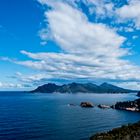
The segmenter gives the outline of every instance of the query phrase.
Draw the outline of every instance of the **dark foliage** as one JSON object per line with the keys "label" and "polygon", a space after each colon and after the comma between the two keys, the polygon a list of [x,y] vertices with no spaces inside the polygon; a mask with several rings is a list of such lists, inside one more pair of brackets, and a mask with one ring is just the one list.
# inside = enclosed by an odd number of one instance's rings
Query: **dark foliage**
{"label": "dark foliage", "polygon": [[133,124],[129,124],[125,126],[119,127],[121,128],[116,128],[108,132],[104,133],[97,134],[90,137],[90,140],[140,140],[140,122]]}

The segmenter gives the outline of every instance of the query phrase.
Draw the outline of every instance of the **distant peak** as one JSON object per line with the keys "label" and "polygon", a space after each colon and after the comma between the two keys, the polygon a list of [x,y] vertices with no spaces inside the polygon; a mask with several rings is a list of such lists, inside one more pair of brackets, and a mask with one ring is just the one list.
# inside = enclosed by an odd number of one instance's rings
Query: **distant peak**
{"label": "distant peak", "polygon": [[49,83],[46,85],[57,85],[54,83]]}
{"label": "distant peak", "polygon": [[56,86],[56,84],[54,83],[48,83],[44,85],[52,86]]}
{"label": "distant peak", "polygon": [[109,84],[106,82],[102,83],[100,86],[110,85],[112,84]]}

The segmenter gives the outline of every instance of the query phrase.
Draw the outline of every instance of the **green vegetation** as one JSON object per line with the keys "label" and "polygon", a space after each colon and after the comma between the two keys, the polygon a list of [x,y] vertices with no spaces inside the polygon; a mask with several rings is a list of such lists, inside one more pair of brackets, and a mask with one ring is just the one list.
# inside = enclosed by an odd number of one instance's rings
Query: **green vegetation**
{"label": "green vegetation", "polygon": [[125,126],[119,127],[121,128],[116,128],[110,131],[104,133],[96,134],[91,137],[90,136],[90,140],[140,140],[140,121],[134,124],[129,124]]}

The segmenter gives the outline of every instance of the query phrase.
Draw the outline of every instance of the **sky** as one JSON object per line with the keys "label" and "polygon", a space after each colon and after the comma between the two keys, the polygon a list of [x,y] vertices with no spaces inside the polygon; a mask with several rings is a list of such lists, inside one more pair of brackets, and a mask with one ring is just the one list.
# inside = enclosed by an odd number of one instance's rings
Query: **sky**
{"label": "sky", "polygon": [[0,3],[0,90],[30,90],[40,85],[50,82],[61,84],[73,82],[77,82],[84,83],[91,82],[96,84],[100,84],[106,82],[125,88],[138,89],[140,90],[140,17],[140,0],[11,0],[1,0]]}

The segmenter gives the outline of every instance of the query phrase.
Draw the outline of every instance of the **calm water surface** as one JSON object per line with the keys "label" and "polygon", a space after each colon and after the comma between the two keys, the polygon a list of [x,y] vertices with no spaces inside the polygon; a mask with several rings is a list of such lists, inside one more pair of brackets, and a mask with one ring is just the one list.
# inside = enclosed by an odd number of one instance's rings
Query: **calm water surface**
{"label": "calm water surface", "polygon": [[[114,127],[117,127],[123,124],[131,123],[136,122],[140,119],[140,113],[123,111],[119,111],[111,109],[107,109],[103,110],[96,107],[88,109],[82,108],[78,106],[81,101],[89,101],[95,104],[106,104],[111,105],[118,101],[133,100],[137,98],[134,94],[66,94],[31,94],[20,92],[0,92],[0,140],[84,140],[88,139],[93,134],[97,132],[104,131],[108,130]],[[68,106],[69,102],[78,105],[76,106]]]}

